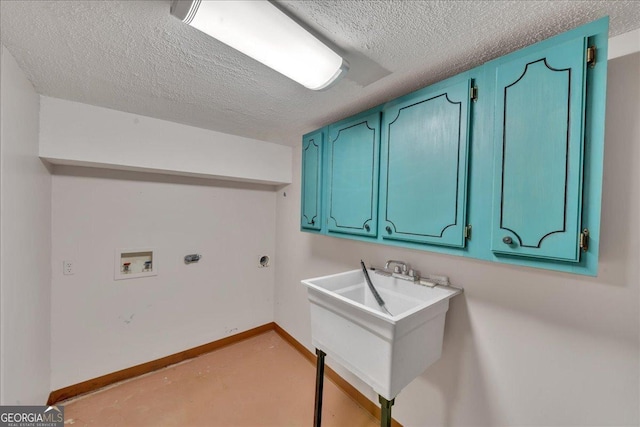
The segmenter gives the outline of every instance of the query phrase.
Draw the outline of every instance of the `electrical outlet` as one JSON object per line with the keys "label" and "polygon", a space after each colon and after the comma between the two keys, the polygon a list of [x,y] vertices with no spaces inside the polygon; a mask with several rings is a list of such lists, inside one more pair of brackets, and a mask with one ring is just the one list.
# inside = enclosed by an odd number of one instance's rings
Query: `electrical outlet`
{"label": "electrical outlet", "polygon": [[73,275],[74,273],[74,269],[73,262],[68,260],[64,260],[66,261],[63,261],[63,274],[66,275]]}

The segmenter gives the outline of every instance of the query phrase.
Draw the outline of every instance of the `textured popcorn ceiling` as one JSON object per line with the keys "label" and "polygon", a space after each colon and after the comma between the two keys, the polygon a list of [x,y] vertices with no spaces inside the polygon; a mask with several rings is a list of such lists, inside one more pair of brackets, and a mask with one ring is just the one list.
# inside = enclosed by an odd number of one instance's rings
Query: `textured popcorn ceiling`
{"label": "textured popcorn ceiling", "polygon": [[32,1],[4,0],[0,2],[1,24],[1,41],[14,56],[39,93],[253,138],[291,145],[298,144],[303,133],[445,78],[517,49],[606,15],[611,16],[610,37],[640,28],[640,2],[631,1],[278,1],[279,6],[327,40],[348,59],[352,66],[347,77],[326,91],[313,92],[173,18],[169,13],[170,0],[152,1]]}

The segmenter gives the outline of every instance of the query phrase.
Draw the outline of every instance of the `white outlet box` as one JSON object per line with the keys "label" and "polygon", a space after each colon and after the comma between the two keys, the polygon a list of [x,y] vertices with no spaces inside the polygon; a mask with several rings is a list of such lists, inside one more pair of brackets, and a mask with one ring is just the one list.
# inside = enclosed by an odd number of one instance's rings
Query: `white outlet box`
{"label": "white outlet box", "polygon": [[157,275],[157,263],[153,248],[137,248],[135,249],[116,249],[115,253],[114,280],[132,279]]}
{"label": "white outlet box", "polygon": [[63,274],[66,275],[73,275],[74,273],[74,269],[73,262],[69,260],[65,260],[64,262],[63,260]]}

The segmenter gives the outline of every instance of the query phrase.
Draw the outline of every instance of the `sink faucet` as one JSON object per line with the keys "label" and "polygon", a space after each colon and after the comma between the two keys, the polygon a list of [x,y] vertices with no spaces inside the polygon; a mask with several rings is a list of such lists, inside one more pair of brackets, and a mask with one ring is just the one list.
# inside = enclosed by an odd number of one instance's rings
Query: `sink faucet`
{"label": "sink faucet", "polygon": [[396,268],[394,270],[395,273],[399,273],[406,274],[409,269],[409,267],[407,263],[403,261],[395,260],[388,260],[385,265],[385,269],[388,270],[391,264],[396,264]]}
{"label": "sink faucet", "polygon": [[[389,277],[390,276],[401,279],[413,282],[417,282],[420,278],[419,272],[411,268],[409,264],[403,261],[397,260],[388,260],[385,264],[384,269],[377,268],[373,267],[374,273]],[[389,267],[395,263],[393,270],[389,270]]]}
{"label": "sink faucet", "polygon": [[[398,260],[388,260],[385,264],[384,270],[374,267],[373,269],[376,273],[387,277],[391,276],[396,278],[418,283],[421,285],[430,287],[439,286],[444,286],[453,289],[457,289],[462,292],[462,288],[457,288],[451,285],[449,281],[449,277],[432,274],[426,274],[425,276],[421,276],[419,271],[415,270],[406,262]],[[389,270],[389,267],[395,264],[394,270]]]}
{"label": "sink faucet", "polygon": [[385,265],[385,270],[389,270],[390,265],[395,264],[395,268],[391,274],[394,277],[410,281],[415,282],[419,280],[419,273],[411,268],[409,264],[403,261],[395,260],[388,260]]}

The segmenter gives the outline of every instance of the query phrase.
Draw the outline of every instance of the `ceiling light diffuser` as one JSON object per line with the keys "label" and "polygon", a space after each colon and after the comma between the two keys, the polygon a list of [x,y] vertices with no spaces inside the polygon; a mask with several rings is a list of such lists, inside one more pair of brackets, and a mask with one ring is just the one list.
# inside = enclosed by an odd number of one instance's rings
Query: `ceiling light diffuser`
{"label": "ceiling light diffuser", "polygon": [[339,55],[316,38],[268,1],[264,0],[255,1],[228,1],[174,0],[171,7],[171,14],[199,30],[258,61],[312,90],[324,89],[333,83],[348,70],[348,63]]}

